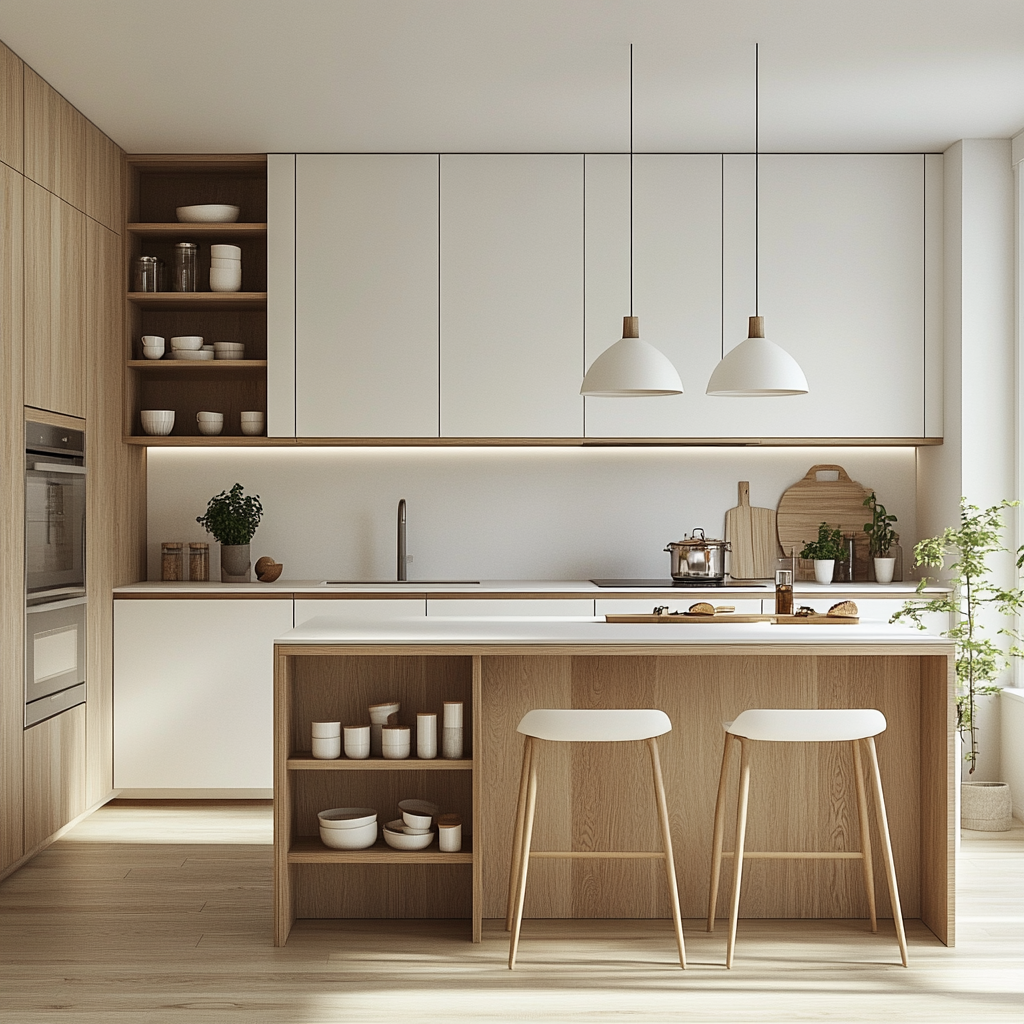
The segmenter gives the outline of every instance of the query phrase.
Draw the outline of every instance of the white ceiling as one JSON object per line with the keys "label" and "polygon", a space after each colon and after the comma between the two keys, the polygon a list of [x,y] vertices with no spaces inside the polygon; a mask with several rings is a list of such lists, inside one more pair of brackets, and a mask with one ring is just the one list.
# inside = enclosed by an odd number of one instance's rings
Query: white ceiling
{"label": "white ceiling", "polygon": [[761,43],[761,148],[778,151],[938,151],[964,137],[1009,137],[1024,127],[1024,2],[1020,0],[172,0],[0,0],[0,38],[128,152],[417,151],[623,151],[629,146],[629,42],[635,43],[635,146],[640,151],[744,151],[753,147],[754,42]]}

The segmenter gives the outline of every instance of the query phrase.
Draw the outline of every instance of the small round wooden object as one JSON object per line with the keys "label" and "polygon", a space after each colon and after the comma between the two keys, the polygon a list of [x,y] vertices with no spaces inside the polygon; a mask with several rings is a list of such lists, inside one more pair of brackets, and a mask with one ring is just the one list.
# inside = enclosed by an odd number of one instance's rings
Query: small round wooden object
{"label": "small round wooden object", "polygon": [[280,577],[283,570],[283,563],[277,563],[268,556],[263,556],[255,563],[255,571],[258,581],[266,583],[270,583],[275,581]]}

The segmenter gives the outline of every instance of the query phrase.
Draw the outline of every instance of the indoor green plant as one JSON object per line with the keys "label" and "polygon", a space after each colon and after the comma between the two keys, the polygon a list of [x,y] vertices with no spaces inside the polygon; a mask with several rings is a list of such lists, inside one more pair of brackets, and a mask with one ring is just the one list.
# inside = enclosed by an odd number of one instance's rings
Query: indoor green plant
{"label": "indoor green plant", "polygon": [[[942,567],[949,556],[955,557],[947,568],[946,582],[952,589],[948,596],[931,600],[907,602],[893,617],[893,621],[908,620],[925,630],[921,615],[938,612],[952,618],[954,623],[940,634],[956,642],[957,725],[965,749],[964,758],[972,775],[978,763],[977,701],[980,696],[997,692],[1002,688],[995,680],[1011,658],[1024,655],[1014,620],[1024,605],[1024,591],[1016,587],[1002,587],[990,580],[989,556],[1011,552],[1002,542],[1004,510],[1018,506],[1019,501],[1004,501],[983,510],[961,498],[959,526],[947,528],[940,536],[921,540],[914,548],[914,566]],[[1009,808],[1009,789],[1002,783],[967,783],[962,788],[962,817],[966,827],[1004,830],[1009,827],[1009,809],[1003,817],[991,816],[997,824],[985,826],[971,807],[975,800],[988,802],[996,795],[988,791],[1001,786],[1003,806]],[[1018,573],[1024,563],[1024,545],[1015,552]],[[994,627],[995,635],[1010,638],[1005,650],[990,633]],[[924,576],[917,589],[922,592],[930,578]]]}
{"label": "indoor green plant", "polygon": [[864,531],[868,536],[870,553],[872,557],[875,579],[877,583],[887,584],[892,582],[896,558],[888,554],[899,535],[892,529],[892,524],[898,521],[896,516],[889,514],[884,506],[878,502],[873,490],[869,497],[864,499],[863,505],[870,508],[872,515],[872,522],[864,525]]}
{"label": "indoor green plant", "polygon": [[196,519],[221,545],[221,582],[250,582],[250,542],[259,525],[264,510],[258,495],[244,495],[242,485],[237,483],[228,491],[224,491],[209,500],[206,513]]}
{"label": "indoor green plant", "polygon": [[801,558],[814,560],[815,579],[819,583],[831,583],[836,559],[842,561],[846,556],[841,530],[831,528],[826,522],[822,522],[819,527],[817,541],[806,542],[800,554]]}

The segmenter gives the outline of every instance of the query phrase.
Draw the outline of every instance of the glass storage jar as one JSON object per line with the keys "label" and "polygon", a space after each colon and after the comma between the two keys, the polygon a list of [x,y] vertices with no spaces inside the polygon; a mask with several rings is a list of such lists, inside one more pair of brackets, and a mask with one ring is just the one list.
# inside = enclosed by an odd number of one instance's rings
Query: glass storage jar
{"label": "glass storage jar", "polygon": [[194,292],[198,290],[198,244],[189,242],[179,242],[174,245],[174,256],[172,290],[178,292]]}
{"label": "glass storage jar", "polygon": [[151,256],[141,256],[133,259],[132,290],[136,292],[156,292],[162,290],[163,263],[159,258]]}
{"label": "glass storage jar", "polygon": [[189,542],[189,580],[195,582],[209,582],[209,544],[202,542]]}
{"label": "glass storage jar", "polygon": [[161,581],[182,581],[184,577],[183,543],[179,542],[164,542],[161,546]]}

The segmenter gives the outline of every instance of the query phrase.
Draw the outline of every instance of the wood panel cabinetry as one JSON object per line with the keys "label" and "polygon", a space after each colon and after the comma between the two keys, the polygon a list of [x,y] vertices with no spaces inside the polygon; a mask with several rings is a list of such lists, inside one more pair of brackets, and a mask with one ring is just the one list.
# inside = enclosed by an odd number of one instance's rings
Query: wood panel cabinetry
{"label": "wood panel cabinetry", "polygon": [[0,42],[0,161],[20,172],[23,167],[23,97],[24,63],[9,49]]}
{"label": "wood panel cabinetry", "polygon": [[25,802],[24,845],[27,853],[86,810],[86,706],[80,705],[24,731],[24,782]]}
{"label": "wood panel cabinetry", "polygon": [[30,180],[26,180],[24,245],[25,273],[25,308],[24,405],[79,417],[85,417],[85,269],[86,219],[81,212]]}
{"label": "wood panel cabinetry", "polygon": [[123,229],[123,155],[119,147],[94,125],[87,121],[85,128],[86,154],[86,187],[84,213],[119,235]]}
{"label": "wood panel cabinetry", "polygon": [[30,179],[79,210],[86,210],[86,118],[30,68],[26,67],[24,73],[24,109],[25,139],[24,174]]}

